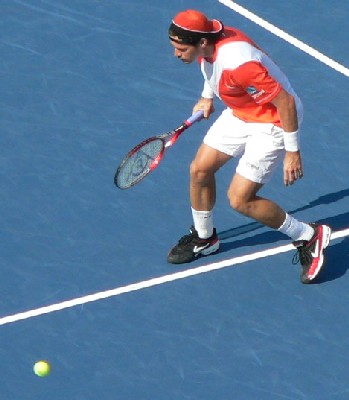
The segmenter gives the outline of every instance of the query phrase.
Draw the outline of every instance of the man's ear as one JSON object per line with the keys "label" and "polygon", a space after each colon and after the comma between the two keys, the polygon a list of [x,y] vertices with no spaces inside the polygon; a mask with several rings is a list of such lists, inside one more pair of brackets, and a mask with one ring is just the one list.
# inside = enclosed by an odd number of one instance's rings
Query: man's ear
{"label": "man's ear", "polygon": [[207,46],[208,42],[207,38],[201,38],[199,43],[200,47],[204,47]]}

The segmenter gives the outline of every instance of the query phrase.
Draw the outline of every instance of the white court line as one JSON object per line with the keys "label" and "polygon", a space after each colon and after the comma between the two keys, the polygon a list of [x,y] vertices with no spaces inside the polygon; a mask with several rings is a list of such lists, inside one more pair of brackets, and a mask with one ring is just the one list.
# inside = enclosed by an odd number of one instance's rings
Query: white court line
{"label": "white court line", "polygon": [[299,40],[282,30],[261,18],[251,12],[243,7],[234,2],[230,0],[218,0],[218,1],[234,11],[238,13],[260,26],[277,36],[288,42],[297,48],[301,50],[323,63],[335,70],[349,77],[349,69],[328,57],[322,53]]}
{"label": "white court line", "polygon": [[[225,260],[195,268],[190,269],[159,277],[117,288],[77,298],[47,306],[42,307],[35,309],[0,318],[0,325],[4,325],[50,313],[96,301],[152,287],[198,275],[255,260],[287,252],[294,249],[292,243],[274,248],[261,251],[254,253]],[[349,235],[349,228],[345,230],[334,232],[331,239],[342,238]]]}

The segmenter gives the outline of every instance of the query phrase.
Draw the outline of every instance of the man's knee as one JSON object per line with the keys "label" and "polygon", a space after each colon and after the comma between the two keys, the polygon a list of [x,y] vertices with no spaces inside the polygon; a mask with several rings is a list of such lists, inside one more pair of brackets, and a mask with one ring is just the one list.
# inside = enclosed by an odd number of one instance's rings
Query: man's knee
{"label": "man's knee", "polygon": [[231,207],[238,212],[247,216],[250,216],[252,210],[255,205],[257,198],[257,194],[260,189],[263,185],[262,184],[253,182],[243,177],[238,174],[237,173],[234,177],[227,194],[229,201]]}
{"label": "man's knee", "polygon": [[231,207],[236,211],[240,213],[242,213],[246,206],[246,203],[243,198],[242,198],[234,193],[231,193],[229,190],[228,195],[228,199]]}
{"label": "man's knee", "polygon": [[249,211],[252,206],[252,199],[251,199],[247,196],[239,194],[231,190],[229,190],[227,194],[230,205],[234,210],[244,215],[249,215]]}
{"label": "man's knee", "polygon": [[199,183],[205,183],[209,181],[214,175],[214,172],[211,171],[204,168],[198,163],[195,160],[191,163],[190,168],[190,174],[191,182]]}

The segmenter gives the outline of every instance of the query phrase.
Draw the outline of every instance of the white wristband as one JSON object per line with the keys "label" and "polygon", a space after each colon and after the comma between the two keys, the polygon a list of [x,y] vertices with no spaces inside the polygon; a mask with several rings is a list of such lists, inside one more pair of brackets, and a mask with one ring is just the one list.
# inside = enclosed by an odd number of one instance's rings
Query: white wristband
{"label": "white wristband", "polygon": [[299,130],[292,132],[285,132],[283,133],[284,141],[284,146],[286,151],[291,152],[295,152],[299,150]]}

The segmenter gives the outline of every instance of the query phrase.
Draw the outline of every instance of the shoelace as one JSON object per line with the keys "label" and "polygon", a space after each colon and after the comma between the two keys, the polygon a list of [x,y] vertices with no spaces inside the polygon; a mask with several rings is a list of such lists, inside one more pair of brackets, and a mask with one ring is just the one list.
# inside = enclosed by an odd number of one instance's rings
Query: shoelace
{"label": "shoelace", "polygon": [[186,235],[179,239],[178,244],[186,244],[192,241],[193,238],[196,237],[196,231],[193,225],[192,227],[191,225],[190,229],[190,233]]}
{"label": "shoelace", "polygon": [[195,234],[192,233],[188,234],[184,236],[179,240],[178,244],[185,244],[189,243],[192,239],[194,235]]}
{"label": "shoelace", "polygon": [[296,253],[294,255],[292,260],[292,264],[295,265],[299,263],[300,261],[301,265],[302,265],[311,263],[312,259],[312,257],[310,251],[307,247],[303,246],[302,246],[298,248]]}

